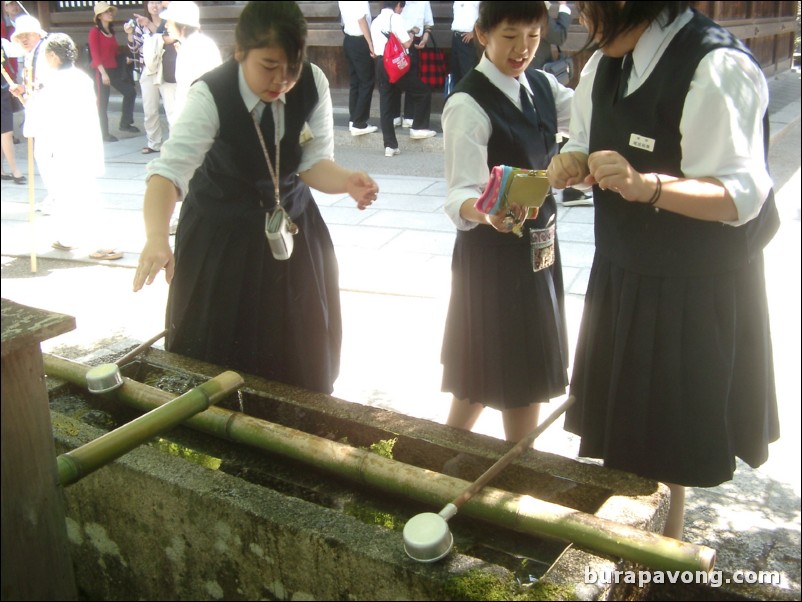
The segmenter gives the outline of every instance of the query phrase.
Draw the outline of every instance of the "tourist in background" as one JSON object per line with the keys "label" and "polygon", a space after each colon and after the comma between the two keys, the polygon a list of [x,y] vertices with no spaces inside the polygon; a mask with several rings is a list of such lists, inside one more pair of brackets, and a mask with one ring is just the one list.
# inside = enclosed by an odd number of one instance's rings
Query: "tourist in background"
{"label": "tourist in background", "polygon": [[10,81],[3,77],[0,83],[2,86],[1,109],[0,113],[2,118],[2,158],[8,165],[9,169],[8,173],[3,170],[0,176],[3,181],[9,180],[21,185],[27,182],[26,177],[22,174],[17,165],[15,156],[13,135],[14,127],[14,109],[15,99],[10,90],[10,86],[15,84],[17,75],[17,60],[7,56],[6,51],[11,48],[10,38],[14,31],[13,20],[7,19],[6,8],[7,2],[2,2],[2,66]]}
{"label": "tourist in background", "polygon": [[128,37],[128,47],[138,64],[138,70],[141,75],[139,79],[144,117],[144,125],[147,143],[141,152],[146,155],[159,152],[163,139],[160,104],[163,77],[162,70],[162,57],[164,45],[163,36],[157,32],[163,21],[160,15],[162,8],[161,1],[144,1],[144,15],[134,13],[134,18],[125,24],[124,29]]}
{"label": "tourist in background", "polygon": [[343,50],[349,66],[349,129],[353,137],[376,132],[378,127],[368,124],[375,82],[375,58],[370,31],[371,18],[369,1],[338,1],[344,33]]}
{"label": "tourist in background", "polygon": [[405,1],[384,1],[384,7],[371,26],[371,34],[376,60],[377,81],[379,86],[381,126],[386,157],[392,157],[401,154],[394,128],[395,113],[400,105],[398,100],[400,92],[405,92],[414,98],[415,114],[410,131],[410,140],[423,139],[435,136],[436,132],[429,129],[431,106],[431,90],[417,76],[407,72],[396,83],[390,83],[383,59],[384,50],[388,39],[385,33],[393,32],[407,50],[413,42],[407,31],[401,15]]}
{"label": "tourist in background", "polygon": [[116,142],[118,139],[110,133],[108,122],[108,107],[111,87],[113,86],[123,96],[119,131],[127,133],[137,133],[141,131],[135,126],[133,113],[136,94],[136,88],[127,73],[129,67],[118,60],[118,43],[115,35],[113,21],[118,9],[105,2],[97,2],[94,7],[94,26],[89,33],[89,44],[92,61],[92,67],[95,71],[97,107],[104,142]]}
{"label": "tourist in background", "polygon": [[[431,39],[434,24],[430,1],[407,1],[401,13],[412,41],[408,49],[410,60],[410,74],[420,80],[420,50],[426,47]],[[414,111],[414,96],[400,93],[395,97],[397,104],[394,108],[394,126],[398,127],[411,128],[413,124]],[[401,97],[403,94],[403,114],[401,110],[402,102]]]}
{"label": "tourist in background", "polygon": [[452,35],[451,52],[451,62],[450,69],[454,86],[475,67],[479,59],[479,54],[474,39],[474,27],[479,14],[480,1],[454,1],[453,6],[453,18],[451,26]]}
{"label": "tourist in background", "polygon": [[219,49],[214,41],[208,36],[201,32],[200,15],[200,10],[196,2],[186,1],[173,2],[162,12],[161,17],[166,23],[166,28],[169,34],[179,45],[176,63],[176,87],[175,110],[179,116],[186,100],[190,87],[200,76],[221,64],[222,60]]}
{"label": "tourist in background", "polygon": [[[97,112],[93,104],[95,97],[92,79],[83,71],[75,66],[78,53],[73,40],[64,33],[52,33],[45,39],[43,52],[50,68],[46,84],[39,93],[36,106],[37,114],[37,134],[35,139],[37,158],[45,156],[50,167],[49,190],[54,199],[51,211],[55,226],[53,248],[63,251],[72,251],[83,245],[104,244],[96,227],[97,212],[100,208],[100,195],[96,178],[102,174],[105,166],[102,136]],[[122,257],[122,253],[104,246],[89,255],[95,259],[115,260]]]}

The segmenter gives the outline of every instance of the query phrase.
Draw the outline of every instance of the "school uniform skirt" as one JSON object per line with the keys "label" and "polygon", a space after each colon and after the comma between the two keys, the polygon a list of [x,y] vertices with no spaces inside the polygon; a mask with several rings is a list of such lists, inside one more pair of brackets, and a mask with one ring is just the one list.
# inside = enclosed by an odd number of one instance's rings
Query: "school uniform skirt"
{"label": "school uniform skirt", "polygon": [[667,482],[689,486],[714,486],[733,478],[736,456],[755,468],[768,458],[768,444],[779,437],[779,429],[768,311],[762,254],[741,270],[702,277],[659,277],[639,275],[619,268],[597,252],[593,263],[575,357],[571,388],[578,402],[567,411],[565,429],[582,437],[579,455],[603,459],[606,466]]}
{"label": "school uniform skirt", "polygon": [[535,402],[545,402],[566,392],[568,359],[563,286],[559,246],[555,238],[555,261],[551,267],[533,272],[528,228],[541,227],[556,210],[550,199],[537,220],[526,221],[524,237],[500,233],[488,226],[481,225],[471,230],[458,232],[452,259],[452,288],[441,355],[443,370],[442,390],[453,394],[456,398],[479,403],[499,410],[526,406]]}

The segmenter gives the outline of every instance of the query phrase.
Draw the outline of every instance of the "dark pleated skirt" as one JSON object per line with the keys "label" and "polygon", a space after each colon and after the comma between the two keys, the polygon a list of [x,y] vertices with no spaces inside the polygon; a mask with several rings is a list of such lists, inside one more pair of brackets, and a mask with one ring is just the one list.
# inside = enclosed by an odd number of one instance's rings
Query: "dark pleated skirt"
{"label": "dark pleated skirt", "polygon": [[533,273],[528,235],[522,238],[497,232],[488,226],[481,225],[472,230],[458,233],[452,260],[452,286],[441,356],[443,367],[443,391],[452,393],[456,398],[469,400],[500,410],[525,406],[564,394],[567,383],[567,338],[564,309],[564,297],[559,245],[555,243],[555,264],[550,268]]}
{"label": "dark pleated skirt", "polygon": [[737,456],[755,468],[768,458],[768,444],[779,436],[772,352],[762,254],[744,269],[729,273],[693,278],[645,276],[624,271],[597,254],[593,261],[570,387],[578,402],[567,412],[565,429],[581,436],[580,456],[602,458],[607,466],[662,481],[689,486],[714,486],[732,478]]}
{"label": "dark pleated skirt", "polygon": [[342,331],[337,262],[329,232],[314,201],[294,220],[300,231],[294,238],[294,250],[289,261],[278,261],[273,258],[265,235],[263,215],[220,216],[202,212],[188,200],[184,204],[176,240],[176,271],[169,293],[167,311],[167,350],[247,373],[325,393],[331,393],[339,371]]}

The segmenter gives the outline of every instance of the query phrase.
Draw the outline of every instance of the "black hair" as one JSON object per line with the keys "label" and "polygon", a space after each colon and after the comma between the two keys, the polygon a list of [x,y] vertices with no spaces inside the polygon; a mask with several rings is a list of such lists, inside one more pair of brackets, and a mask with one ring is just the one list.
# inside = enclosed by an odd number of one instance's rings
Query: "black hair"
{"label": "black hair", "polygon": [[481,1],[479,9],[479,16],[476,23],[476,27],[483,32],[488,33],[504,21],[515,24],[539,22],[543,28],[548,24],[548,12],[543,1],[513,1],[509,2],[489,1]]}
{"label": "black hair", "polygon": [[64,33],[52,33],[46,39],[45,52],[51,52],[59,58],[60,64],[59,69],[65,69],[73,66],[77,60],[78,54],[77,48],[74,42],[70,36]]}
{"label": "black hair", "polygon": [[[638,1],[629,1],[622,3],[614,1],[576,1],[576,7],[583,20],[584,25],[588,28],[589,38],[583,49],[591,47],[594,43],[601,47],[606,46],[623,33],[630,31],[643,24],[650,24],[658,18],[667,9],[667,17],[661,26],[665,27],[671,23],[688,8],[691,2],[683,1],[670,1],[666,2],[652,1],[648,2]],[[601,36],[600,40],[595,40],[596,34],[601,30]]]}
{"label": "black hair", "polygon": [[394,1],[390,0],[386,0],[384,3],[384,8],[389,8],[394,10],[397,5],[400,4],[402,8],[404,8],[406,4],[406,0],[398,0]]}
{"label": "black hair", "polygon": [[143,4],[143,14],[152,22],[153,22],[153,18],[149,11],[149,6],[150,0],[144,0],[142,4]]}
{"label": "black hair", "polygon": [[256,1],[248,3],[241,14],[236,27],[235,36],[238,49],[245,57],[250,50],[270,47],[283,49],[288,59],[288,75],[297,78],[301,71],[305,57],[306,42],[308,30],[306,20],[296,2],[274,0],[269,2]]}

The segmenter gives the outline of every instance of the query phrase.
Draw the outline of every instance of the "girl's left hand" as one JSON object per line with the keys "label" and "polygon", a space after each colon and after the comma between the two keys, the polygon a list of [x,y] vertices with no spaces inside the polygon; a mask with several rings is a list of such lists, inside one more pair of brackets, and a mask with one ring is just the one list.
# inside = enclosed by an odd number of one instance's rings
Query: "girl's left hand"
{"label": "girl's left hand", "polygon": [[615,151],[598,151],[589,155],[588,162],[590,174],[585,181],[589,184],[597,184],[604,190],[608,189],[618,193],[627,201],[643,202],[642,199],[649,199],[652,195],[652,186],[643,176],[640,172],[636,171],[622,155]]}
{"label": "girl's left hand", "polygon": [[362,172],[352,172],[348,177],[346,183],[346,190],[357,202],[358,209],[363,210],[370,206],[377,198],[379,188],[375,181],[366,173]]}

